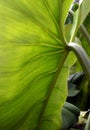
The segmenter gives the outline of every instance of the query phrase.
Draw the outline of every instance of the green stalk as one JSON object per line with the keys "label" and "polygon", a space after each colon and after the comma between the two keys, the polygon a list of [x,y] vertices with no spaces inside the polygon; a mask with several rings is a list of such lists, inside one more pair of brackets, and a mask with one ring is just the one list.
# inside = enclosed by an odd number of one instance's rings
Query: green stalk
{"label": "green stalk", "polygon": [[83,24],[82,24],[80,28],[81,31],[83,35],[86,39],[90,47],[90,36],[87,30]]}
{"label": "green stalk", "polygon": [[74,52],[77,58],[80,63],[83,70],[88,80],[88,81],[90,85],[90,59],[83,48],[79,45],[76,45],[78,44],[71,42],[73,43],[69,43],[68,46],[68,48],[69,50]]}

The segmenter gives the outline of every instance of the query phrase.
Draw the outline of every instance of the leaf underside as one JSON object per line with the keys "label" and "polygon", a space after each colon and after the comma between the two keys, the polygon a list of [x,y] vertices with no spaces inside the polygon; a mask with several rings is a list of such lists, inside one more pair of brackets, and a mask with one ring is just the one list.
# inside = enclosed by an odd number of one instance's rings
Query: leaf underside
{"label": "leaf underside", "polygon": [[[31,0],[9,0],[3,1],[5,0],[0,0],[0,130],[54,130],[58,130],[61,126],[60,112],[65,101],[67,94],[66,83],[65,83],[67,76],[68,72],[68,68],[63,65],[68,53],[65,49],[65,44],[61,37],[62,35],[60,21],[62,4],[60,0]],[[69,5],[66,1],[65,7],[66,5],[69,7],[71,3],[69,1]]]}

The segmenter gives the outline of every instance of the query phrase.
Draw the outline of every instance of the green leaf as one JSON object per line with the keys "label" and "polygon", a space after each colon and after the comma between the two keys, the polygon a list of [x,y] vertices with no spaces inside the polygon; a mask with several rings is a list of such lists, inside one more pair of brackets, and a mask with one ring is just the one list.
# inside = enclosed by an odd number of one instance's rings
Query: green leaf
{"label": "green leaf", "polygon": [[84,76],[83,72],[80,72],[73,74],[69,76],[68,83],[68,97],[73,97],[77,95],[78,95],[79,91],[80,92],[79,88],[80,89],[79,87],[80,83],[82,80],[82,79]]}
{"label": "green leaf", "polygon": [[65,22],[68,15],[69,10],[72,2],[74,1],[72,0],[64,0],[60,2],[64,3],[62,5],[62,10],[60,11],[62,11],[61,15],[62,13],[61,18],[61,27],[63,35],[65,42],[67,42],[65,35],[65,28],[64,30],[65,26]]}
{"label": "green leaf", "polygon": [[67,101],[73,104],[79,108],[80,109],[84,111],[85,110],[89,108],[89,102],[90,96],[89,95],[90,91],[89,87],[90,88],[88,84],[88,82],[83,72],[80,72],[76,73],[72,75],[71,74],[68,82],[68,90],[69,88],[68,92],[69,90],[68,94]]}
{"label": "green leaf", "polygon": [[70,103],[66,102],[63,107],[62,112],[62,117],[63,121],[62,130],[68,130],[68,129],[76,124],[78,120],[78,117],[80,113],[80,111],[77,107]]}
{"label": "green leaf", "polygon": [[[3,130],[57,130],[61,128],[61,118],[60,114],[67,95],[66,80],[68,73],[68,67],[64,66],[65,60],[68,54],[68,50],[66,50],[66,46],[63,39],[60,25],[65,24],[61,21],[61,17],[62,2],[59,0],[31,0],[11,0],[3,1],[5,0],[0,0],[0,62],[0,120],[0,129]],[[65,12],[63,20],[64,21],[66,13],[66,10]],[[69,1],[68,8],[71,3]],[[63,7],[64,9],[64,4]]]}
{"label": "green leaf", "polygon": [[90,11],[90,5],[89,7],[90,3],[90,0],[83,0],[83,2],[82,0],[80,4],[79,2],[79,6],[76,12],[73,13],[74,18],[72,28],[70,31],[70,42],[74,41],[76,35],[79,28],[82,24],[86,18]]}
{"label": "green leaf", "polygon": [[83,0],[83,1],[80,6],[80,13],[81,11],[80,16],[79,26],[83,23],[90,11],[90,5],[89,7],[90,3],[90,0]]}

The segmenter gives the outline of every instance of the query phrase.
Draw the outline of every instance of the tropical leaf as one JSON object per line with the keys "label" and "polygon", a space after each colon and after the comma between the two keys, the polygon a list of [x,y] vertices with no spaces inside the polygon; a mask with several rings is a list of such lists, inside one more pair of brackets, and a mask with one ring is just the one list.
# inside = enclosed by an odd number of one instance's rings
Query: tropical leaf
{"label": "tropical leaf", "polygon": [[72,2],[74,1],[72,0],[64,0],[60,1],[62,2],[62,6],[61,10],[62,8],[61,13],[62,11],[61,16],[61,26],[62,34],[64,38],[65,42],[67,42],[67,40],[65,36],[65,28],[64,30],[65,26],[65,22],[68,15],[69,10]]}
{"label": "tropical leaf", "polygon": [[69,98],[74,97],[79,94],[77,93],[80,93],[80,87],[79,86],[82,80],[82,79],[84,76],[83,72],[80,72],[73,74],[69,76],[68,83],[68,97],[71,97]]}
{"label": "tropical leaf", "polygon": [[84,1],[81,0],[79,3],[78,10],[77,8],[76,12],[73,12],[73,16],[74,18],[72,28],[70,31],[70,42],[74,41],[76,35],[79,28],[82,24],[86,18],[90,11],[90,6],[89,8],[90,2],[90,0],[82,0]]}
{"label": "tropical leaf", "polygon": [[[64,16],[62,23],[61,18],[62,8],[62,1],[58,0],[31,0],[9,0],[3,1],[5,0],[0,0],[0,62],[0,120],[0,129],[3,130],[56,130],[60,129],[61,125],[61,119],[60,112],[65,101],[67,95],[66,82],[65,83],[68,73],[68,67],[63,65],[68,54],[68,50],[66,50],[66,46],[65,42],[62,37],[61,27],[65,23],[63,22],[66,16],[66,10]],[[69,7],[71,3],[70,1],[69,4],[65,1],[68,4],[64,4],[70,8]]]}
{"label": "tropical leaf", "polygon": [[63,121],[62,130],[68,130],[75,125],[76,125],[76,124],[78,121],[78,117],[80,113],[80,111],[77,107],[70,103],[66,102],[63,107],[62,112],[62,117]]}
{"label": "tropical leaf", "polygon": [[70,75],[70,77],[68,81],[68,95],[67,100],[68,102],[73,104],[79,108],[80,109],[84,111],[87,109],[89,109],[89,104],[90,96],[89,95],[90,91],[89,87],[90,88],[88,84],[88,82],[83,72],[80,72],[76,73],[72,75]]}
{"label": "tropical leaf", "polygon": [[80,0],[83,1],[80,6],[80,17],[79,26],[83,23],[90,11],[90,5],[89,7],[90,3],[90,0]]}

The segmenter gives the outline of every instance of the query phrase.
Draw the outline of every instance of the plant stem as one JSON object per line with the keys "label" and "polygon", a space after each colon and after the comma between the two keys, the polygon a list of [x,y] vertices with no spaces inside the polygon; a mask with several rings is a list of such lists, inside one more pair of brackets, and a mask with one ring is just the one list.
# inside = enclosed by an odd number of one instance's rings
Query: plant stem
{"label": "plant stem", "polygon": [[86,39],[90,47],[90,36],[87,30],[83,24],[82,24],[80,28],[81,31],[83,35]]}
{"label": "plant stem", "polygon": [[88,80],[88,81],[90,85],[90,60],[84,49],[79,45],[76,45],[78,44],[71,42],[73,43],[69,43],[68,46],[69,50],[74,52],[77,57],[78,61],[79,61],[86,76]]}
{"label": "plant stem", "polygon": [[[90,47],[90,36],[87,30],[83,24],[80,26],[80,29],[83,35],[86,39]],[[74,14],[73,10],[70,10],[70,13],[73,17],[74,15]]]}

